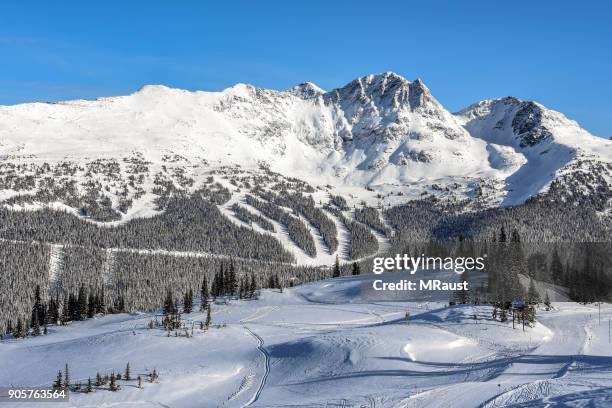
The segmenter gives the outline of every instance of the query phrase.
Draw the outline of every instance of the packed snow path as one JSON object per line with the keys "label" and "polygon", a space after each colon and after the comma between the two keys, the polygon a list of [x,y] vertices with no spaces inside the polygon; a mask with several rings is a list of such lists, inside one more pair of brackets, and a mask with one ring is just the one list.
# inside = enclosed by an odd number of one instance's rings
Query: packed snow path
{"label": "packed snow path", "polygon": [[245,325],[244,324],[244,328],[259,342],[257,348],[261,353],[264,358],[264,368],[265,370],[259,385],[255,393],[251,399],[243,406],[245,407],[250,406],[258,400],[265,386],[267,378],[269,374],[270,370],[270,358],[264,346],[265,342],[261,337]]}
{"label": "packed snow path", "polygon": [[[360,295],[360,284],[373,276],[358,276],[323,281],[278,291],[263,290],[258,300],[233,300],[226,304],[213,304],[213,325],[206,331],[195,328],[193,337],[168,336],[163,330],[147,328],[153,313],[139,313],[104,316],[60,327],[50,326],[50,335],[20,340],[5,338],[0,344],[0,384],[19,386],[48,386],[65,364],[69,364],[73,380],[85,381],[99,373],[121,372],[129,360],[133,375],[143,375],[155,368],[161,375],[156,383],[143,382],[143,389],[136,388],[134,381],[119,381],[122,389],[115,393],[101,388],[90,394],[72,393],[69,407],[127,406],[152,407],[306,407],[344,406],[389,407],[449,407],[564,406],[569,405],[601,407],[610,406],[612,383],[612,348],[608,342],[608,322],[612,312],[611,305],[602,305],[602,324],[598,319],[597,307],[556,302],[552,311],[538,310],[538,324],[523,331],[519,325],[513,330],[511,322],[501,323],[491,318],[491,306],[446,306],[446,293],[436,297],[418,295],[410,302],[365,302]],[[196,323],[205,320],[205,313],[183,314],[185,320]],[[15,408],[34,406],[19,402]],[[48,403],[48,407],[68,405]]]}

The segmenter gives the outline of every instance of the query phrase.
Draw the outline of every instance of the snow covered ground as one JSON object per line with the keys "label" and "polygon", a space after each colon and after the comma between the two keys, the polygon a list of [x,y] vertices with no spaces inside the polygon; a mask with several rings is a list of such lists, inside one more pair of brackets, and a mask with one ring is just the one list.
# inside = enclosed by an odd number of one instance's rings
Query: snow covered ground
{"label": "snow covered ground", "polygon": [[[146,328],[153,313],[140,313],[106,316],[72,324],[67,327],[52,327],[48,336],[18,340],[9,339],[0,342],[0,385],[29,386],[48,386],[67,362],[70,367],[72,379],[84,381],[95,374],[122,371],[129,360],[133,377],[156,369],[161,375],[156,383],[143,382],[143,389],[136,388],[136,381],[120,381],[121,389],[117,392],[100,389],[91,394],[72,394],[69,403],[43,404],[49,407],[301,407],[399,407],[610,406],[612,400],[612,348],[607,334],[612,305],[601,305],[601,324],[596,306],[556,302],[552,311],[538,310],[536,327],[525,329],[492,320],[490,306],[446,306],[447,295],[425,300],[417,298],[408,302],[364,302],[360,296],[360,285],[375,276],[365,275],[324,281],[278,291],[264,290],[258,300],[231,301],[228,305],[213,305],[213,326],[206,333],[197,328],[206,315],[198,312],[184,315],[185,320],[196,323],[193,337],[167,337],[163,330]],[[25,403],[14,403],[16,407],[35,406]],[[410,321],[406,323],[405,312],[410,312]]]}

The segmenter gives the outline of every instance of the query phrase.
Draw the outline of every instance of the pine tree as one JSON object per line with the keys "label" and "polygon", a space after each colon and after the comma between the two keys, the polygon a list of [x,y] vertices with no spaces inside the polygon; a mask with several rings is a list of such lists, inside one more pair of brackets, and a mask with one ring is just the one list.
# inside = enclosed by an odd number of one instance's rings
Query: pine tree
{"label": "pine tree", "polygon": [[87,385],[86,388],[85,392],[87,393],[91,393],[93,390],[92,386],[92,382],[91,377],[88,377]]}
{"label": "pine tree", "polygon": [[193,290],[189,289],[185,292],[183,300],[183,309],[184,313],[188,314],[191,313],[193,308],[192,291]]}
{"label": "pine tree", "polygon": [[56,294],[56,298],[51,297],[47,313],[47,317],[45,321],[45,323],[50,324],[57,324],[60,319],[59,310],[59,299],[57,295]]}
{"label": "pine tree", "polygon": [[35,321],[38,325],[38,333],[34,335],[40,335],[40,324],[44,323],[46,319],[46,308],[43,304],[41,298],[40,291],[40,287],[41,286],[37,285],[35,291],[35,299],[34,304],[32,308],[31,319],[31,326],[34,330]]}
{"label": "pine tree", "polygon": [[554,283],[558,285],[563,283],[563,265],[558,252],[556,246],[552,255],[550,267],[550,274]]}
{"label": "pine tree", "polygon": [[541,301],[540,296],[535,286],[533,279],[530,279],[530,282],[528,290],[528,302],[531,304],[536,304],[540,302]]}
{"label": "pine tree", "polygon": [[208,284],[207,279],[205,274],[203,278],[200,294],[201,296],[201,303],[200,310],[203,311],[207,308],[208,304],[209,294]]}
{"label": "pine tree", "polygon": [[109,389],[114,392],[118,390],[118,388],[116,384],[116,377],[114,372],[112,372],[110,376],[110,378]]}
{"label": "pine tree", "polygon": [[68,294],[64,294],[64,300],[63,298],[62,308],[61,323],[64,324],[69,321],[71,320],[70,310],[69,299],[70,301]]}
{"label": "pine tree", "polygon": [[544,304],[546,306],[547,310],[549,310],[551,306],[551,303],[549,295],[547,290],[545,295]]}
{"label": "pine tree", "polygon": [[21,319],[17,319],[17,324],[14,330],[13,334],[15,338],[20,338],[25,337],[27,333],[27,329],[24,326]]}
{"label": "pine tree", "polygon": [[168,289],[164,303],[163,314],[166,316],[175,313],[175,305],[172,296],[172,292]]}
{"label": "pine tree", "polygon": [[234,296],[236,295],[237,287],[237,279],[234,264],[232,259],[230,262],[230,266],[228,276],[228,286],[227,291],[230,296]]}
{"label": "pine tree", "polygon": [[339,259],[337,255],[335,261],[335,262],[333,270],[333,275],[332,275],[334,278],[339,277],[341,272],[340,270]]}
{"label": "pine tree", "polygon": [[208,329],[211,324],[211,307],[210,305],[207,309],[207,313],[205,325],[207,329]]}
{"label": "pine tree", "polygon": [[32,322],[33,334],[34,336],[38,336],[41,334],[39,321],[38,318],[38,314],[34,314],[33,320],[34,319],[33,324]]}
{"label": "pine tree", "polygon": [[84,319],[87,315],[87,309],[88,311],[87,303],[87,299],[86,290],[84,286],[85,285],[81,285],[79,289],[77,302],[78,304],[78,309],[76,313],[76,320],[80,320]]}
{"label": "pine tree", "polygon": [[251,279],[248,296],[250,298],[256,297],[255,296],[257,289],[257,285],[255,277],[253,273],[251,273]]}
{"label": "pine tree", "polygon": [[125,302],[123,294],[118,294],[113,307],[113,313],[121,313],[125,311]]}
{"label": "pine tree", "polygon": [[131,374],[129,361],[126,366],[125,371],[124,377],[127,381],[131,380]]}
{"label": "pine tree", "polygon": [[62,373],[60,369],[53,384],[53,390],[58,391],[59,391],[63,388],[62,379]]}
{"label": "pine tree", "polygon": [[97,313],[106,313],[106,309],[105,296],[104,287],[102,287],[100,293],[98,304],[98,308]]}
{"label": "pine tree", "polygon": [[505,230],[503,226],[502,226],[500,230],[499,241],[499,242],[503,243],[507,242],[507,238]]}
{"label": "pine tree", "polygon": [[70,386],[70,377],[68,364],[66,363],[65,367],[64,376],[64,381],[63,386],[65,390],[69,390]]}
{"label": "pine tree", "polygon": [[225,265],[221,264],[220,269],[220,270],[217,281],[218,288],[217,289],[217,296],[222,296],[225,294],[226,290],[224,266]]}
{"label": "pine tree", "polygon": [[271,289],[275,288],[276,286],[275,277],[274,275],[270,275],[268,279],[267,287]]}
{"label": "pine tree", "polygon": [[92,290],[90,289],[88,297],[87,308],[87,317],[89,318],[93,318],[96,312],[96,298],[95,298]]}
{"label": "pine tree", "polygon": [[98,371],[96,374],[96,380],[95,385],[99,387],[100,386],[103,384],[103,380],[102,377]]}

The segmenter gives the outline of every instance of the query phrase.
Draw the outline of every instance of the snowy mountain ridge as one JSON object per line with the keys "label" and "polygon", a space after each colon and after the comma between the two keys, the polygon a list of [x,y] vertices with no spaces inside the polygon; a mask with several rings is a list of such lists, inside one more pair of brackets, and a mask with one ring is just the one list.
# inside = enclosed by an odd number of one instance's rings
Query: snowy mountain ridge
{"label": "snowy mountain ridge", "polygon": [[[297,177],[315,185],[326,185],[359,198],[373,199],[375,193],[389,198],[386,203],[394,204],[430,193],[482,199],[486,206],[517,204],[542,191],[565,169],[581,160],[604,163],[610,171],[612,148],[610,141],[592,136],[572,120],[537,103],[511,97],[478,102],[453,116],[434,97],[421,80],[410,81],[392,72],[360,77],[342,87],[326,92],[312,83],[302,83],[286,91],[262,89],[246,84],[238,84],[221,92],[188,91],[149,84],[131,95],[50,103],[33,103],[0,107],[0,154],[4,177],[0,186],[0,199],[35,193],[40,182],[14,182],[20,177],[30,176],[39,181],[45,171],[40,168],[69,162],[78,168],[64,176],[77,181],[76,189],[81,190],[91,172],[78,170],[96,160],[117,161],[120,173],[128,177],[122,165],[137,156],[147,170],[139,174],[141,194],[135,194],[131,185],[126,187],[137,200],[150,200],[155,174],[167,170],[167,157],[181,157],[173,166],[195,180],[194,186],[216,166],[239,166],[255,169],[264,164],[272,170],[289,177]],[[115,207],[119,203],[104,177],[93,178],[108,190]],[[21,173],[14,170],[24,165]],[[402,197],[389,197],[400,192]]]}

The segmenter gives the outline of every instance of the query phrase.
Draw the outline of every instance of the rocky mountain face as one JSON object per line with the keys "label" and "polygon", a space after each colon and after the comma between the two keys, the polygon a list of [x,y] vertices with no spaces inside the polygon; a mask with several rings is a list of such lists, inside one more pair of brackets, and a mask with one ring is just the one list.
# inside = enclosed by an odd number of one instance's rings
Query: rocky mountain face
{"label": "rocky mountain face", "polygon": [[140,216],[155,207],[154,203],[159,197],[177,191],[195,191],[217,168],[238,166],[255,171],[263,167],[289,177],[295,177],[345,193],[357,200],[368,199],[392,205],[430,193],[441,197],[478,199],[486,206],[517,204],[547,189],[551,182],[568,173],[597,171],[597,183],[610,183],[611,142],[591,136],[574,122],[540,104],[511,97],[479,102],[454,115],[447,111],[420,80],[410,81],[392,72],[361,77],[340,88],[326,92],[309,82],[281,92],[240,84],[219,92],[193,92],[150,85],[129,96],[50,103],[36,103],[0,107],[0,199],[7,205],[25,206],[43,203],[78,208],[87,202],[113,209],[121,219]]}
{"label": "rocky mountain face", "polygon": [[611,177],[610,169],[612,146],[604,139],[592,136],[574,121],[570,120],[560,113],[548,109],[536,102],[522,100],[512,97],[481,101],[458,113],[457,116],[471,135],[487,142],[492,149],[503,145],[506,153],[501,162],[520,163],[504,180],[508,191],[503,203],[518,204],[547,188],[553,180],[562,177],[571,184],[570,179],[583,178],[584,172],[589,173],[593,183],[575,188],[587,192],[601,188],[609,189]]}

